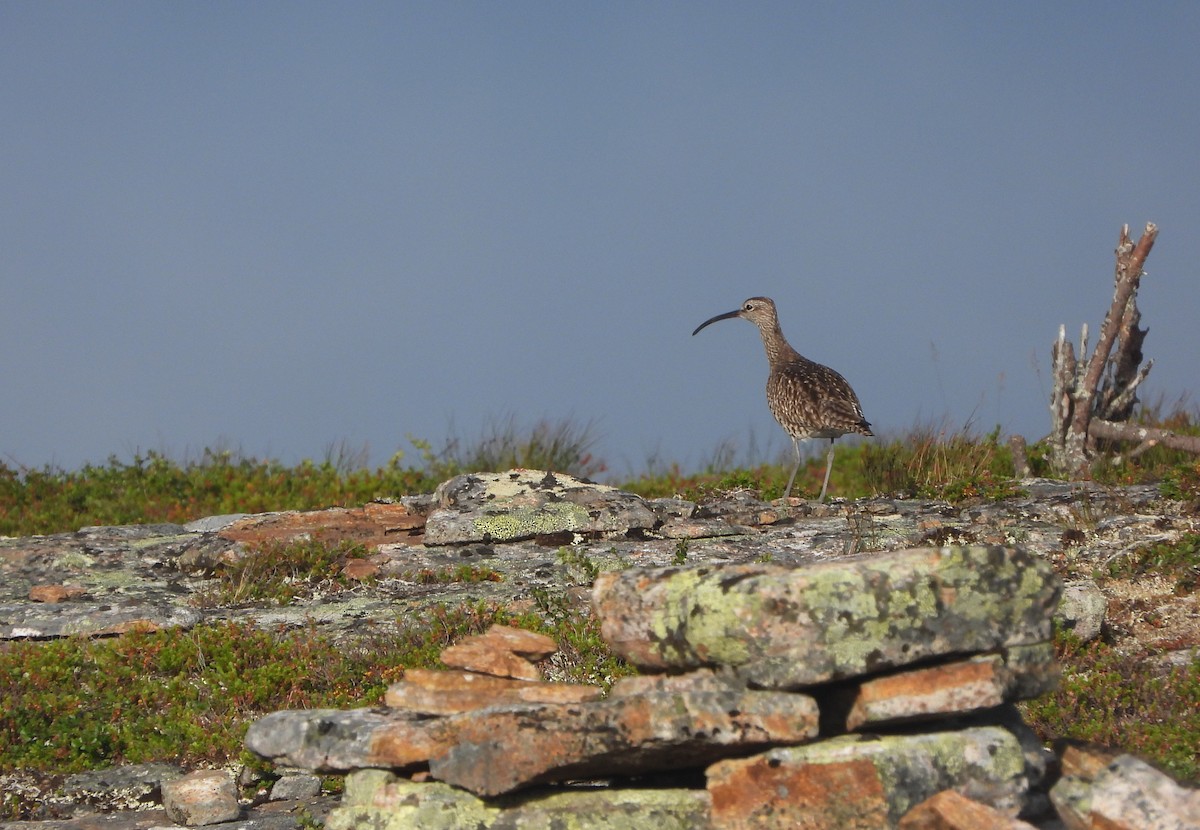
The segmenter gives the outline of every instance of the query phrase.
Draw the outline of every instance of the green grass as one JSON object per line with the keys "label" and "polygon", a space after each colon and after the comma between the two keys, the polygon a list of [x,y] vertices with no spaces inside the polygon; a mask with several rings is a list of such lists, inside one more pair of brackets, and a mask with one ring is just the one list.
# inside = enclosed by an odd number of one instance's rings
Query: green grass
{"label": "green grass", "polygon": [[[197,459],[179,461],[153,451],[125,460],[112,456],[106,463],[69,471],[57,467],[29,468],[0,461],[0,535],[20,536],[73,531],[83,526],[188,521],[210,515],[357,506],[377,498],[432,492],[442,481],[463,472],[514,468],[547,469],[588,478],[600,476],[608,467],[590,452],[597,440],[592,423],[541,420],[526,428],[511,418],[491,422],[474,443],[452,435],[438,452],[426,441],[409,438],[418,456],[410,464],[402,451],[374,470],[361,465],[363,454],[340,449],[327,451],[322,462],[307,460],[290,467],[275,461],[206,448]],[[944,424],[916,426],[905,433],[838,445],[829,492],[848,499],[879,495],[952,501],[1001,499],[1018,494],[1010,453],[999,427],[981,435],[969,424],[956,429]],[[729,470],[731,452],[721,451],[700,471],[686,472],[676,464],[649,463],[643,473],[612,483],[646,497],[676,496],[703,501],[734,490],[750,490],[766,501],[781,496],[790,470],[790,449],[776,462]],[[1119,456],[1119,463],[1102,460],[1096,463],[1096,478],[1114,483],[1161,481],[1164,495],[1185,501],[1200,513],[1200,463],[1185,454],[1156,447],[1136,457]],[[1180,408],[1161,416],[1154,408],[1140,413],[1141,422],[1189,433],[1200,432],[1200,417]],[[820,489],[826,454],[815,451],[798,472],[793,494],[813,497]],[[1049,475],[1045,449],[1033,444],[1028,453],[1036,475]]]}
{"label": "green grass", "polygon": [[350,581],[341,574],[348,559],[365,557],[370,554],[364,546],[346,541],[331,546],[318,538],[285,542],[268,542],[250,549],[237,561],[219,564],[215,570],[216,584],[198,597],[197,604],[203,607],[232,606],[268,601],[281,606],[287,605],[297,599],[311,597],[315,588],[336,589],[349,587]]}
{"label": "green grass", "polygon": [[1146,759],[1182,781],[1200,783],[1200,661],[1193,660],[1189,665],[1163,668],[1139,656],[1122,654],[1100,640],[1085,644],[1068,635],[1056,636],[1056,649],[1064,670],[1059,690],[1021,705],[1028,721],[1044,741],[1064,737],[1085,740],[1119,748]]}
{"label": "green grass", "polygon": [[242,757],[241,743],[249,723],[272,710],[295,708],[356,707],[378,703],[388,685],[398,679],[406,667],[442,667],[437,657],[444,647],[466,635],[480,633],[496,622],[546,633],[560,642],[567,679],[606,685],[631,670],[604,648],[595,621],[560,606],[553,614],[513,613],[490,604],[474,603],[452,608],[437,605],[423,618],[398,622],[396,627],[349,645],[334,642],[316,630],[265,631],[234,623],[199,626],[191,630],[138,631],[107,639],[68,638],[46,642],[14,642],[0,653],[0,772],[19,770],[64,773],[124,763],[171,761],[187,765],[224,763]]}

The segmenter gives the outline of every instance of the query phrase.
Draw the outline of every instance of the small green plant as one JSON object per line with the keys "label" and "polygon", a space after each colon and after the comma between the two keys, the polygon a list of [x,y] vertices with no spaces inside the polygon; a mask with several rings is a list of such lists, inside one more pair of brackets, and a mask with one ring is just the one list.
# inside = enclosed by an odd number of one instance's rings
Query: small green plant
{"label": "small green plant", "polygon": [[595,581],[600,572],[600,568],[587,554],[583,549],[567,546],[563,546],[558,549],[557,557],[559,562],[565,569],[569,578],[585,584],[589,584]]}
{"label": "small green plant", "polygon": [[1175,592],[1180,595],[1188,594],[1200,587],[1200,534],[1187,533],[1174,543],[1159,543],[1137,549],[1128,555],[1111,561],[1107,569],[1107,576],[1114,578],[1135,578],[1148,573],[1176,579]]}
{"label": "small green plant", "polygon": [[686,537],[678,539],[674,548],[673,561],[674,565],[682,565],[686,563],[690,547],[690,540]]}
{"label": "small green plant", "polygon": [[427,568],[416,571],[405,571],[400,574],[401,579],[422,584],[446,584],[459,583],[500,582],[504,579],[503,574],[491,568],[464,564],[459,566],[436,569]]}
{"label": "small green plant", "polygon": [[200,595],[196,604],[206,607],[268,601],[280,605],[290,604],[294,599],[310,597],[316,589],[341,590],[349,584],[341,572],[348,559],[366,557],[367,548],[352,542],[343,542],[331,545],[317,538],[286,542],[269,542],[251,550],[235,563],[218,566],[216,587]]}
{"label": "small green plant", "polygon": [[1192,512],[1197,512],[1200,507],[1200,461],[1193,463],[1180,464],[1169,469],[1164,473],[1160,486],[1161,493],[1166,498],[1187,502],[1192,505]]}

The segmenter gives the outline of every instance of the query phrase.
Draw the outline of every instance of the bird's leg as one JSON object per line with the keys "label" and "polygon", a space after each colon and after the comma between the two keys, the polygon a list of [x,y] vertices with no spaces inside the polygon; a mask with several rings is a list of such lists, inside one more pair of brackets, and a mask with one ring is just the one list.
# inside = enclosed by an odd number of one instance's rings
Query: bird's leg
{"label": "bird's leg", "polygon": [[830,446],[827,454],[826,469],[823,483],[818,500],[818,502],[823,502],[825,497],[832,467],[834,452],[834,439],[830,438]]}
{"label": "bird's leg", "polygon": [[794,482],[794,479],[799,468],[801,459],[798,440],[792,436],[793,447],[795,460],[783,498],[785,501],[790,496],[790,492]]}

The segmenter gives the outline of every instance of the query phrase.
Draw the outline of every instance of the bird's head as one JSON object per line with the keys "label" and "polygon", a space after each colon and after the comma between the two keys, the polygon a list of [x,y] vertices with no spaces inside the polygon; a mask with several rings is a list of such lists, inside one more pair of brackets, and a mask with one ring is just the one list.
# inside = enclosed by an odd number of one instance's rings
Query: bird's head
{"label": "bird's head", "polygon": [[737,317],[750,321],[761,329],[775,325],[778,321],[774,302],[768,297],[751,297],[743,302],[740,308],[729,312],[717,315],[704,322],[693,331],[693,336],[708,325],[721,320]]}

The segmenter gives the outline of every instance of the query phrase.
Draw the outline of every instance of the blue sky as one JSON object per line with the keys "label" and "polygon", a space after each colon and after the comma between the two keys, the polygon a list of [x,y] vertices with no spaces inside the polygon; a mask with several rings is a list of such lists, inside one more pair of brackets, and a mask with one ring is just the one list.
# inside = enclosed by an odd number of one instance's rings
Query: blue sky
{"label": "blue sky", "polygon": [[343,441],[382,463],[413,436],[440,444],[450,427],[469,440],[495,419],[595,421],[599,453],[618,477],[656,458],[697,468],[725,441],[773,455],[789,447],[762,399],[767,366],[754,328],[732,320],[689,336],[695,325],[755,294],[773,296],[792,346],[847,376],[879,434],[898,434],[918,422],[995,426],[1036,439],[1048,431],[1049,349],[1061,323],[1098,327],[1111,297],[1112,252],[1121,223],[1161,227],[1141,296],[1151,398],[1197,391],[1200,236],[1200,3],[1093,3],[559,3],[53,2],[0,3],[0,456],[9,464],[74,466],[154,448],[181,458],[218,445],[293,463]]}

